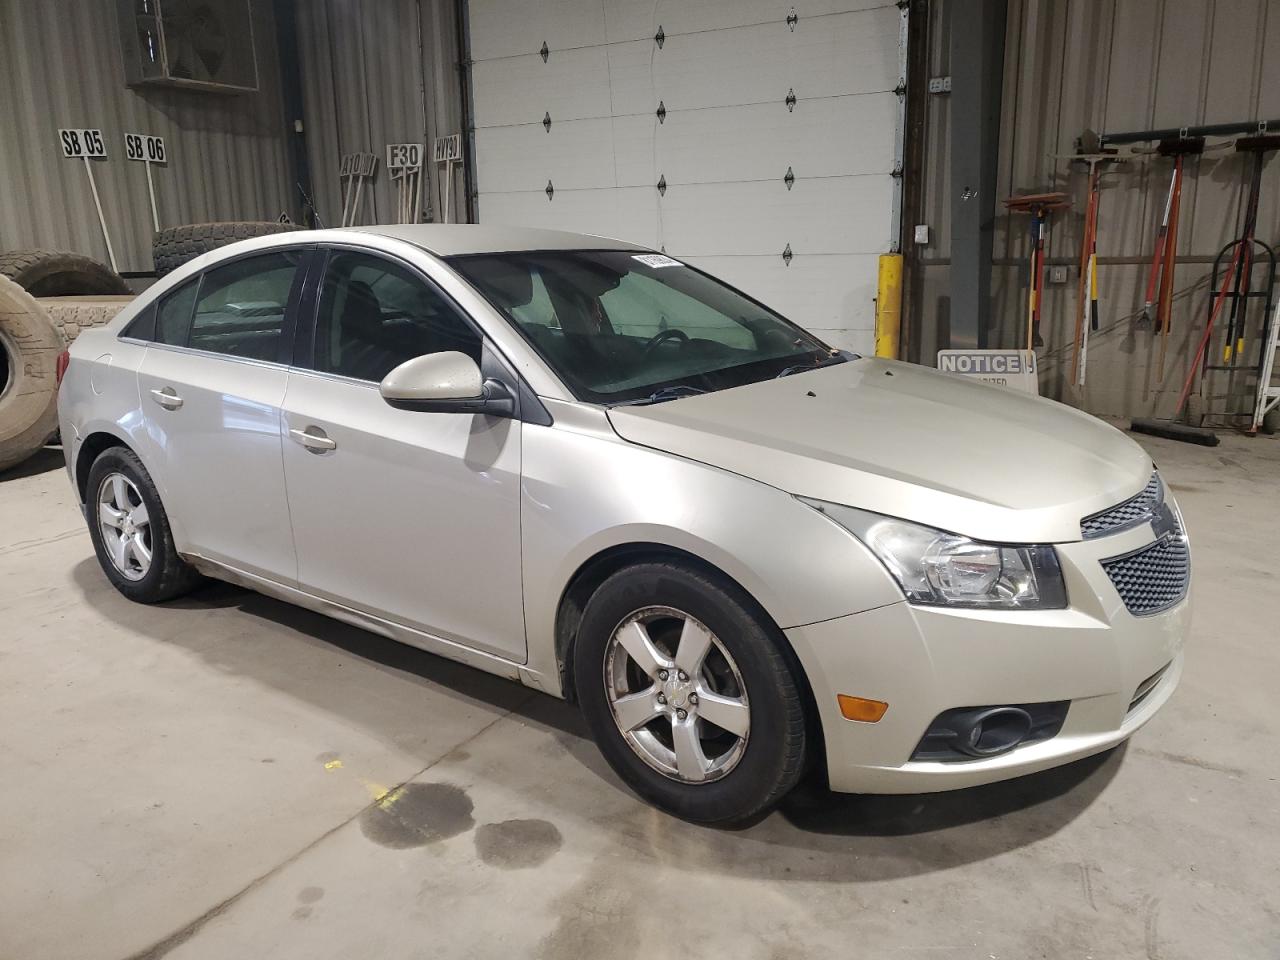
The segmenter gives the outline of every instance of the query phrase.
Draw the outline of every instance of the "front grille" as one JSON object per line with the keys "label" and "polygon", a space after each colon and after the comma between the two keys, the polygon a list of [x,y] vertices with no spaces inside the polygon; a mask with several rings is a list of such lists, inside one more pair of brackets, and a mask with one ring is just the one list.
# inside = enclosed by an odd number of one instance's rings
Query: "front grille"
{"label": "front grille", "polygon": [[1172,607],[1185,597],[1189,586],[1190,560],[1187,544],[1180,527],[1175,524],[1175,531],[1152,544],[1120,556],[1101,561],[1102,566],[1130,613],[1136,616],[1151,615]]}
{"label": "front grille", "polygon": [[1137,525],[1150,519],[1156,508],[1164,499],[1162,483],[1158,474],[1154,472],[1144,490],[1129,499],[1117,505],[1085,518],[1081,522],[1082,538],[1090,539],[1118,532]]}

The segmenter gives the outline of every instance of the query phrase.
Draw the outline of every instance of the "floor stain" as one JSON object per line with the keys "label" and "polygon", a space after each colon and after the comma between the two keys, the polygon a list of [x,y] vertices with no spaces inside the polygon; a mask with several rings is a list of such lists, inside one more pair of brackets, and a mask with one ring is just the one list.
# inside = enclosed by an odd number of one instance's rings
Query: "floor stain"
{"label": "floor stain", "polygon": [[1083,897],[1093,911],[1097,912],[1097,907],[1094,895],[1091,874],[1091,865],[1088,863],[1080,863],[1079,866],[1081,884]]}
{"label": "floor stain", "polygon": [[299,891],[297,898],[301,903],[306,904],[314,903],[323,898],[325,892],[322,887],[312,886],[308,886]]}
{"label": "floor stain", "polygon": [[316,761],[322,764],[328,764],[334,761],[338,761],[340,756],[337,752],[328,751],[318,754],[315,758]]}
{"label": "floor stain", "polygon": [[542,941],[537,956],[543,960],[578,960],[585,957],[607,957],[618,960],[639,955],[637,919],[629,908],[635,901],[630,892],[601,878],[592,878],[575,887],[557,904],[559,918],[556,928]]}
{"label": "floor stain", "polygon": [[361,814],[360,825],[365,837],[388,848],[401,849],[423,846],[455,836],[474,827],[473,803],[465,791],[451,784],[429,783],[404,785],[387,793]]}
{"label": "floor stain", "polygon": [[304,920],[310,917],[313,911],[311,907],[306,905],[296,908],[291,915],[294,920]]}
{"label": "floor stain", "polygon": [[524,869],[538,866],[545,862],[561,848],[563,841],[562,835],[555,825],[545,820],[531,819],[527,820],[512,820],[481,825],[475,833],[475,843],[478,856],[488,865],[508,869]]}
{"label": "floor stain", "polygon": [[1160,960],[1159,948],[1158,917],[1160,905],[1160,897],[1148,896],[1145,900],[1144,946],[1148,960]]}
{"label": "floor stain", "polygon": [[1233,777],[1242,778],[1248,774],[1243,769],[1215,763],[1188,755],[1167,751],[1153,750],[1142,747],[1135,747],[1134,753],[1170,762],[1194,767],[1208,771],[1222,773]]}

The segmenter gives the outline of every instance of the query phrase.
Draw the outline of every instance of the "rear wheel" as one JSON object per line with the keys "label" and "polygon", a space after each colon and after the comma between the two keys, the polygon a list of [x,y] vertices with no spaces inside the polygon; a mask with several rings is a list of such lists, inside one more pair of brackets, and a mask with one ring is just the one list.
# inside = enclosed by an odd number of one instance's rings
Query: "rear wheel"
{"label": "rear wheel", "polygon": [[134,453],[123,447],[112,447],[100,454],[91,466],[87,480],[87,512],[91,536],[100,565],[115,587],[128,598],[138,602],[151,603],[172,599],[189,591],[201,578],[177,553],[166,515],[153,481]]}
{"label": "rear wheel", "polygon": [[606,580],[587,603],[573,657],[576,689],[596,741],[611,766],[637,793],[658,807],[694,822],[725,824],[748,822],[768,812],[798,781],[804,766],[806,735],[801,689],[780,644],[785,642],[737,586],[716,576],[673,564],[653,563],[628,567]]}

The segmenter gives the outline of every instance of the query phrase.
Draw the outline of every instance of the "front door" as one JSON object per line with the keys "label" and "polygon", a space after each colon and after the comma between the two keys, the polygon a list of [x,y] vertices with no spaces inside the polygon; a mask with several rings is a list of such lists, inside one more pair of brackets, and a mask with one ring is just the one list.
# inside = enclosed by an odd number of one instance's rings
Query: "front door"
{"label": "front door", "polygon": [[158,304],[155,333],[138,370],[139,394],[146,424],[144,453],[153,470],[182,551],[192,552],[260,576],[292,584],[296,570],[281,458],[280,409],[287,381],[292,319],[305,250],[283,250],[242,258],[211,270],[175,290]]}
{"label": "front door", "polygon": [[468,414],[414,412],[392,408],[381,399],[377,384],[392,368],[418,355],[445,350],[459,350],[480,362],[485,347],[479,334],[428,280],[408,265],[362,251],[332,251],[321,286],[311,355],[291,371],[284,401],[284,465],[301,588],[367,613],[522,663],[526,659],[520,559],[519,496],[521,424],[516,420]]}

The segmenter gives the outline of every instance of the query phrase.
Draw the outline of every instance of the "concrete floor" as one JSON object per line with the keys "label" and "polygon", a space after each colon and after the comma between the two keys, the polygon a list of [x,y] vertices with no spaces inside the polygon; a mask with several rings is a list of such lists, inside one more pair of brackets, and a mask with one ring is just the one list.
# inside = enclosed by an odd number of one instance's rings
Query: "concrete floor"
{"label": "concrete floor", "polygon": [[950,794],[883,798],[837,796],[809,786],[759,826],[737,833],[683,825],[637,802],[602,763],[574,709],[547,697],[248,592],[215,584],[182,601],[150,609],[124,601],[101,576],[57,454],[46,454],[0,483],[0,958],[474,958],[858,957],[1091,958],[1274,958],[1280,956],[1280,713],[1275,694],[1279,671],[1280,441],[1229,437],[1216,450],[1145,440],[1182,502],[1195,546],[1196,625],[1182,687],[1168,707],[1124,749],[1029,779]]}

